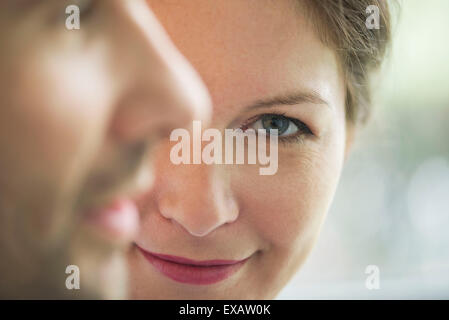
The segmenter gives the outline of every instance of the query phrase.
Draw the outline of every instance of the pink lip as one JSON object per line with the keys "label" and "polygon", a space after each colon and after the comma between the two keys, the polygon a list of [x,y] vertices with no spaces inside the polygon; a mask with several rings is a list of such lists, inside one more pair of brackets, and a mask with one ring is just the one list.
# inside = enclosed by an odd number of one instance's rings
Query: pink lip
{"label": "pink lip", "polygon": [[223,280],[229,277],[240,269],[248,259],[240,260],[215,260],[197,261],[181,257],[174,256],[149,252],[137,246],[137,247],[146,259],[160,272],[171,279],[178,282],[199,285],[203,285],[212,284]]}
{"label": "pink lip", "polygon": [[84,213],[85,223],[96,228],[102,236],[106,237],[112,241],[130,241],[137,231],[138,225],[138,212],[134,202],[125,198],[117,199],[103,207],[91,209],[85,212]]}

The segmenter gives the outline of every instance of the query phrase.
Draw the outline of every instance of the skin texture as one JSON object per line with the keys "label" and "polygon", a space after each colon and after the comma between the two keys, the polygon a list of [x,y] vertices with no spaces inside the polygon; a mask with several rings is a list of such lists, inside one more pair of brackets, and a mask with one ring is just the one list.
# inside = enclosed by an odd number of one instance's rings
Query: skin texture
{"label": "skin texture", "polygon": [[[174,128],[190,125],[193,119],[206,120],[209,116],[210,98],[200,78],[171,42],[144,1],[137,0],[79,1],[26,1],[6,0],[0,2],[0,71],[0,296],[10,298],[85,297],[120,298],[126,295],[126,266],[121,249],[128,244],[136,231],[137,221],[122,221],[128,227],[122,237],[114,237],[84,223],[81,212],[94,206],[104,206],[117,197],[132,196],[147,190],[153,181],[151,151],[160,139]],[[69,31],[65,28],[65,8],[70,4],[81,4],[81,30]],[[80,267],[81,290],[65,290],[66,268],[71,263]]]}
{"label": "skin texture", "polygon": [[[261,176],[256,165],[173,165],[168,161],[171,144],[167,142],[160,145],[155,153],[155,184],[148,194],[139,198],[141,229],[134,242],[145,250],[197,260],[226,259],[239,260],[250,257],[246,264],[236,273],[223,281],[209,285],[194,285],[178,283],[164,276],[150,265],[135,246],[129,251],[131,294],[133,298],[170,299],[270,299],[275,297],[302,264],[314,244],[335,192],[346,155],[349,149],[352,132],[346,125],[344,110],[345,92],[343,76],[333,51],[322,44],[307,21],[303,8],[295,1],[241,0],[149,0],[151,7],[179,49],[191,62],[203,78],[212,96],[213,112],[211,127],[219,129],[242,127],[248,119],[268,113],[280,113],[303,122],[311,129],[313,135],[300,134],[297,139],[279,140],[279,169],[274,176]],[[261,109],[249,108],[254,102],[300,91],[318,94],[328,105],[306,102],[290,105],[276,105]]]}

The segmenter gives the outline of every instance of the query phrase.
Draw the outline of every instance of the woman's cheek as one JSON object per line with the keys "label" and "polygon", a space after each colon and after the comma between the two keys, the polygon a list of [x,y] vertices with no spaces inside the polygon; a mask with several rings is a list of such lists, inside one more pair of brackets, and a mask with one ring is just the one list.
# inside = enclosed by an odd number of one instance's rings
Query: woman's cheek
{"label": "woman's cheek", "polygon": [[314,238],[328,209],[335,190],[340,171],[337,159],[330,149],[316,148],[302,149],[297,146],[292,146],[290,150],[279,148],[279,167],[276,174],[269,176],[258,175],[256,169],[245,166],[244,172],[240,175],[238,188],[244,217],[263,239],[267,243],[271,246],[287,248],[293,246],[302,239]]}

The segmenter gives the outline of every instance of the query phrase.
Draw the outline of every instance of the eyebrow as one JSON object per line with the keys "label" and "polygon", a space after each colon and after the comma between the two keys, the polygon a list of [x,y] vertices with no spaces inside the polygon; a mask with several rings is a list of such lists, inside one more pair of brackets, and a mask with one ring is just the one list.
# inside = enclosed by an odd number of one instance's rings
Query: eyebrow
{"label": "eyebrow", "polygon": [[251,109],[266,108],[277,105],[294,105],[304,103],[310,103],[320,105],[327,105],[330,109],[330,104],[323,98],[322,98],[320,94],[315,91],[306,92],[302,91],[294,92],[295,93],[286,94],[263,100],[258,100],[247,108]]}

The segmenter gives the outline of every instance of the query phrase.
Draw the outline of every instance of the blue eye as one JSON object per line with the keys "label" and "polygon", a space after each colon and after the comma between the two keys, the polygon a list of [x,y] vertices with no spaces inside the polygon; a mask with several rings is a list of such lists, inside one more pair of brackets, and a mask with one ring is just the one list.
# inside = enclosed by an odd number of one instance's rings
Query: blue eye
{"label": "blue eye", "polygon": [[266,130],[268,135],[270,130],[276,130],[278,136],[290,136],[295,135],[299,133],[311,134],[310,130],[305,124],[300,121],[296,119],[289,118],[282,115],[276,114],[264,114],[250,126],[256,131],[260,129]]}

